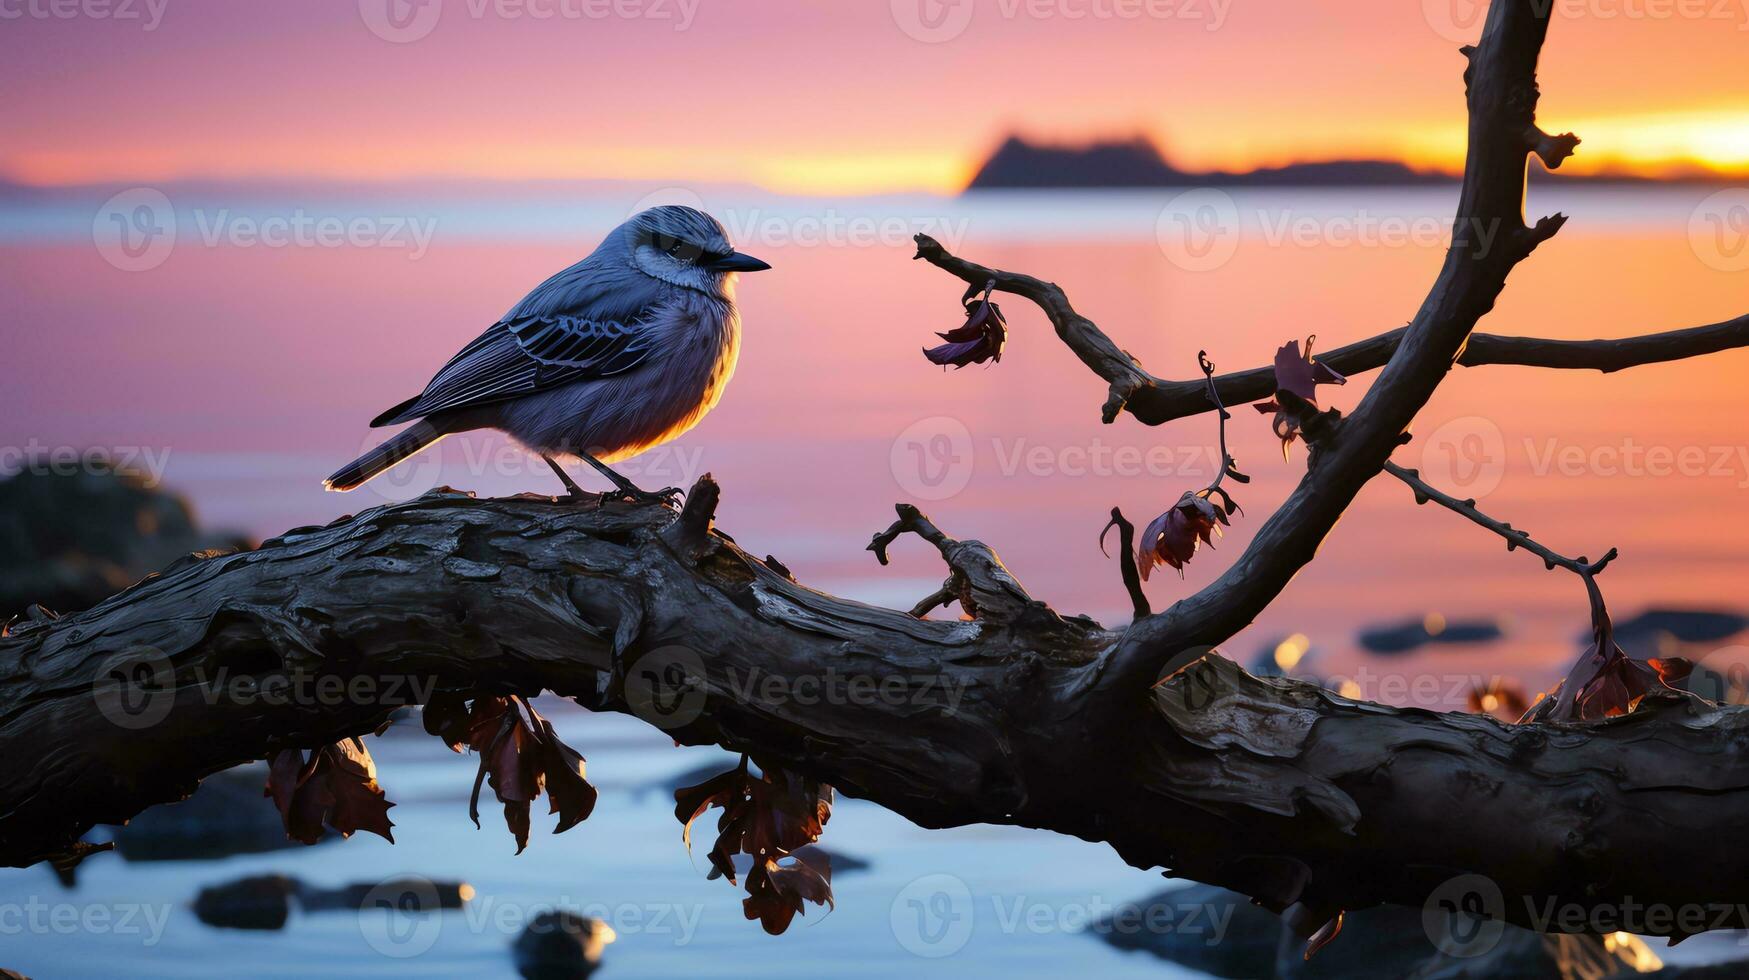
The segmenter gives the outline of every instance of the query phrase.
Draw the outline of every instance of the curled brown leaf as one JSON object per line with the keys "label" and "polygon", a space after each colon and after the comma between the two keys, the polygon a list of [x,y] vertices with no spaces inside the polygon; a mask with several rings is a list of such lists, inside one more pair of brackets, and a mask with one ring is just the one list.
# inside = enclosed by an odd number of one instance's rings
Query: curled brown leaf
{"label": "curled brown leaf", "polygon": [[970,363],[999,362],[1007,334],[1006,323],[998,306],[990,301],[987,292],[981,300],[966,306],[966,323],[949,331],[936,334],[947,342],[937,347],[923,349],[924,356],[934,364],[960,368]]}
{"label": "curled brown leaf", "polygon": [[717,821],[718,834],[707,856],[715,875],[740,883],[734,858],[745,854],[752,862],[745,881],[744,909],[749,919],[759,919],[766,931],[776,935],[784,931],[806,902],[831,905],[830,866],[824,855],[808,847],[818,840],[830,816],[833,794],[831,787],[783,768],[761,764],[757,775],[749,769],[749,756],[743,755],[737,767],[675,792],[677,818],[683,825],[683,840],[691,847],[691,824],[713,806],[723,810]]}
{"label": "curled brown leaf", "polygon": [[[1194,555],[1200,543],[1212,545],[1212,537],[1221,535],[1221,525],[1230,525],[1228,514],[1237,507],[1219,490],[1187,491],[1177,503],[1148,524],[1137,543],[1137,566],[1142,579],[1147,580],[1153,567],[1164,564],[1180,570]],[[1226,505],[1217,505],[1212,498],[1217,494],[1226,499]]]}
{"label": "curled brown leaf", "polygon": [[324,837],[326,827],[347,838],[361,829],[393,841],[387,810],[393,806],[377,783],[374,762],[360,739],[348,738],[312,751],[306,760],[304,750],[293,748],[283,749],[270,758],[269,775],[263,795],[272,799],[280,812],[288,838],[312,845]]}
{"label": "curled brown leaf", "polygon": [[518,855],[526,848],[531,831],[531,804],[545,792],[549,800],[549,812],[559,816],[554,833],[562,833],[586,819],[594,809],[598,793],[586,778],[585,758],[560,740],[551,724],[523,697],[476,696],[469,705],[460,694],[439,694],[425,705],[425,728],[458,752],[465,746],[479,753],[480,761],[469,803],[469,817],[479,826],[479,801],[482,789],[489,784],[502,807],[506,823],[516,841]]}

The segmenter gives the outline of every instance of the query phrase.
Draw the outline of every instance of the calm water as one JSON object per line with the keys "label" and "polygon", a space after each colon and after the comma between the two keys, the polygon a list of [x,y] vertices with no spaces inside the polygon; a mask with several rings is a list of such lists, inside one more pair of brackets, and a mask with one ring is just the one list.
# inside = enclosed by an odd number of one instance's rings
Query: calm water
{"label": "calm water", "polygon": [[[1413,313],[1439,264],[1453,189],[1379,192],[1267,192],[1172,203],[1173,193],[828,201],[767,200],[745,190],[706,197],[743,246],[776,266],[741,283],[746,335],[739,372],[720,409],[676,446],[625,467],[654,487],[713,472],[725,487],[719,522],[752,552],[777,554],[808,584],[877,602],[908,605],[940,584],[939,565],[913,542],[884,570],[862,548],[900,500],[917,500],[949,533],[991,542],[1036,596],[1112,623],[1128,608],[1115,568],[1094,541],[1112,504],[1143,520],[1211,476],[1216,432],[1208,416],[1155,427],[1097,422],[1104,391],[1025,302],[1004,300],[1013,333],[1001,365],[941,373],[916,350],[957,321],[958,283],[910,257],[909,232],[928,231],[974,260],[1048,277],[1156,374],[1190,377],[1202,348],[1225,370],[1264,364],[1283,341],[1316,333],[1321,350],[1400,325]],[[366,447],[368,418],[417,390],[445,359],[546,275],[578,257],[649,190],[605,191],[587,201],[246,194],[174,188],[175,246],[153,269],[122,271],[101,195],[0,204],[0,284],[10,371],[0,402],[0,448],[106,447],[132,456],[192,498],[204,523],[269,535],[449,483],[488,494],[555,489],[546,468],[492,437],[457,437],[389,484],[341,497],[321,491],[319,479]],[[108,855],[92,861],[77,893],[59,893],[47,871],[0,872],[0,901],[163,902],[175,907],[152,962],[213,974],[303,975],[314,961],[347,975],[389,975],[406,965],[372,951],[353,916],[299,917],[284,934],[248,935],[208,931],[181,908],[201,883],[276,869],[329,885],[406,871],[465,879],[498,903],[667,904],[702,910],[687,942],[620,924],[610,975],[955,973],[973,967],[1029,978],[1076,969],[1170,976],[1157,962],[1112,952],[1061,915],[1050,929],[1004,928],[1015,900],[1060,911],[1138,899],[1161,885],[1096,845],[987,828],[927,834],[872,806],[843,802],[827,841],[876,865],[838,883],[839,909],[773,940],[742,919],[735,891],[690,864],[663,793],[635,795],[638,784],[708,759],[621,719],[565,717],[605,794],[591,822],[514,860],[503,832],[475,832],[463,811],[472,767],[436,746],[386,740],[377,751],[402,844],[369,840],[221,862],[130,867]],[[1619,617],[1653,605],[1739,606],[1749,458],[1740,391],[1749,355],[1737,352],[1614,375],[1494,367],[1457,371],[1416,424],[1417,441],[1397,455],[1568,554],[1622,550],[1603,585]],[[1545,687],[1568,662],[1586,622],[1582,588],[1446,513],[1414,507],[1406,489],[1380,480],[1363,494],[1309,569],[1228,651],[1243,661],[1296,631],[1310,639],[1309,671],[1358,678],[1369,697],[1436,708],[1460,707],[1468,678],[1504,672]],[[1516,274],[1484,330],[1576,338],[1622,335],[1713,322],[1744,313],[1749,286],[1696,189],[1617,190],[1532,191],[1532,213],[1566,210],[1574,220]],[[1246,513],[1215,551],[1149,586],[1158,606],[1209,582],[1301,475],[1303,452],[1284,463],[1263,415],[1236,411],[1230,441],[1253,482],[1238,494]],[[953,874],[975,899],[975,930],[962,951],[938,961],[913,956],[897,940],[889,914],[914,878]],[[1373,661],[1357,650],[1357,629],[1431,613],[1505,620],[1504,642]],[[111,975],[143,962],[137,937],[6,936],[5,964],[46,975]],[[418,972],[502,974],[510,934],[451,913]],[[265,245],[250,236],[251,222],[299,217],[364,221],[346,242]],[[1329,404],[1352,407],[1370,375],[1330,391]]]}

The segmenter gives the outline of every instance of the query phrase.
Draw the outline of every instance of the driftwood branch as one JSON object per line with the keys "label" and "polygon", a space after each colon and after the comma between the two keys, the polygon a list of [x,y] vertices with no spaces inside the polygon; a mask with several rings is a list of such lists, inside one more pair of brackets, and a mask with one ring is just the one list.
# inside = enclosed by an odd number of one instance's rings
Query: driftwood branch
{"label": "driftwood branch", "polygon": [[1541,558],[1548,569],[1562,568],[1582,576],[1592,576],[1600,572],[1619,555],[1612,547],[1596,563],[1583,556],[1572,558],[1560,554],[1537,541],[1526,531],[1487,515],[1478,508],[1474,499],[1458,499],[1434,487],[1422,479],[1417,471],[1388,461],[1384,470],[1409,486],[1414,493],[1417,504],[1436,503],[1505,539],[1509,551],[1521,548]]}
{"label": "driftwood branch", "polygon": [[[1074,311],[1061,287],[1028,276],[989,268],[954,256],[927,235],[918,235],[918,257],[968,282],[996,282],[996,288],[1034,300],[1046,313],[1068,347],[1111,388],[1102,412],[1103,421],[1111,422],[1123,411],[1150,427],[1213,410],[1203,380],[1168,380],[1151,375],[1134,356],[1118,348],[1092,321]],[[1456,362],[1461,367],[1500,365],[1615,372],[1638,366],[1675,361],[1749,346],[1749,313],[1720,323],[1615,339],[1565,340],[1473,333]],[[1409,328],[1402,327],[1319,354],[1319,360],[1347,376],[1379,369],[1391,359]],[[1273,367],[1265,366],[1216,376],[1213,382],[1222,401],[1231,406],[1268,399],[1276,392]]]}
{"label": "driftwood branch", "polygon": [[[1048,829],[1111,844],[1130,862],[1240,889],[1272,908],[1357,908],[1380,902],[1419,904],[1452,875],[1480,872],[1501,885],[1508,917],[1522,924],[1549,899],[1605,910],[1626,900],[1680,904],[1738,899],[1749,861],[1715,842],[1749,818],[1749,710],[1659,699],[1620,719],[1589,726],[1522,725],[1354,702],[1299,682],[1253,678],[1216,655],[1203,658],[1156,687],[1114,693],[1107,683],[1115,652],[1135,638],[1027,601],[1013,619],[926,620],[833,597],[795,584],[712,529],[702,549],[675,547],[681,517],[661,505],[558,505],[543,497],[485,501],[442,490],[321,528],[297,529],[250,552],[189,562],[77,615],[18,625],[0,641],[0,766],[0,858],[16,866],[65,852],[92,824],[121,822],[146,806],[184,797],[204,775],[293,746],[310,747],[374,730],[391,709],[438,691],[558,692],[597,710],[635,713],[682,741],[753,752],[932,827],[993,823]],[[683,672],[668,702],[637,690],[657,669]],[[688,499],[709,500],[715,484],[703,482]]]}

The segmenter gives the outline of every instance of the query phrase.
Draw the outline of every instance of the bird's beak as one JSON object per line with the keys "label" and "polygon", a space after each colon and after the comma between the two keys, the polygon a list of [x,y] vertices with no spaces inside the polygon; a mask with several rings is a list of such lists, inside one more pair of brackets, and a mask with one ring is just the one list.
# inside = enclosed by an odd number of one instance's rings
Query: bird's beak
{"label": "bird's beak", "polygon": [[739,252],[735,252],[711,262],[705,267],[714,272],[753,272],[765,270],[772,268],[769,264],[752,256]]}

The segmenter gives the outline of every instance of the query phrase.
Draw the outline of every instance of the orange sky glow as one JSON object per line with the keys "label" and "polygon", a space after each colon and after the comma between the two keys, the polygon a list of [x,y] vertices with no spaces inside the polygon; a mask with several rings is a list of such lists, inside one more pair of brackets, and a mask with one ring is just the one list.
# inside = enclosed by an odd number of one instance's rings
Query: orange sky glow
{"label": "orange sky glow", "polygon": [[[956,192],[1005,133],[1068,141],[1144,133],[1186,169],[1243,169],[1309,159],[1384,157],[1448,171],[1462,166],[1461,41],[1480,30],[1470,0],[1313,4],[1289,0],[695,0],[423,0],[437,15],[415,39],[386,40],[363,12],[398,0],[337,0],[275,7],[186,0],[163,6],[160,23],[25,15],[0,21],[0,71],[9,92],[0,177],[36,185],[205,177],[399,180],[418,177],[613,179],[749,183],[784,193]],[[1560,0],[1542,68],[1545,127],[1576,130],[1585,140],[1572,171],[1661,174],[1699,168],[1749,174],[1749,0],[1701,4],[1659,0]]]}

